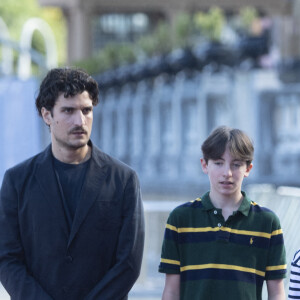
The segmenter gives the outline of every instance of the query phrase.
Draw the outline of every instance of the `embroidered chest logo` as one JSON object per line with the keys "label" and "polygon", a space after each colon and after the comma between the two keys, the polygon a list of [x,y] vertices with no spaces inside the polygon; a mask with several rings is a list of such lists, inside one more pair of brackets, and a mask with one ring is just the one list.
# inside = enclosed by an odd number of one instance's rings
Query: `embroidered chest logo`
{"label": "embroidered chest logo", "polygon": [[250,239],[250,245],[252,245],[254,241],[252,236]]}

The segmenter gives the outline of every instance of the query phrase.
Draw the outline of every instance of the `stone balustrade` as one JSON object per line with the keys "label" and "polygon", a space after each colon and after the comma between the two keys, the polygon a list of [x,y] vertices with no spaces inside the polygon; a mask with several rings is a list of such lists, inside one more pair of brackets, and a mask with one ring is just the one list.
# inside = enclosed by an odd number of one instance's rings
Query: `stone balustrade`
{"label": "stone balustrade", "polygon": [[255,144],[255,155],[253,172],[247,180],[250,183],[264,182],[289,185],[298,185],[295,174],[299,173],[300,147],[300,86],[282,83],[278,78],[278,74],[273,70],[236,71],[230,69],[216,73],[196,70],[189,72],[183,71],[176,74],[162,74],[158,76],[105,89],[100,94],[100,103],[95,110],[95,121],[93,131],[93,139],[102,149],[133,167],[139,174],[145,191],[182,193],[198,191],[207,187],[207,177],[202,173],[199,159],[201,155],[201,144],[214,127],[221,125],[226,125],[244,130],[249,134]]}

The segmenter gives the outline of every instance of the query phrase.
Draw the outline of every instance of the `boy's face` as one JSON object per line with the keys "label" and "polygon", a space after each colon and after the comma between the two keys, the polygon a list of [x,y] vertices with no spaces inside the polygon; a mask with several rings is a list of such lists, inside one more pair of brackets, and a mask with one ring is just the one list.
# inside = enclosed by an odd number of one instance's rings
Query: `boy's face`
{"label": "boy's face", "polygon": [[248,167],[245,161],[241,161],[232,156],[227,146],[226,149],[221,158],[216,160],[209,159],[207,164],[204,159],[201,159],[202,171],[208,175],[210,182],[210,192],[216,195],[223,197],[230,197],[240,196],[241,192],[241,188],[244,177],[248,177],[250,170],[253,168],[251,163]]}

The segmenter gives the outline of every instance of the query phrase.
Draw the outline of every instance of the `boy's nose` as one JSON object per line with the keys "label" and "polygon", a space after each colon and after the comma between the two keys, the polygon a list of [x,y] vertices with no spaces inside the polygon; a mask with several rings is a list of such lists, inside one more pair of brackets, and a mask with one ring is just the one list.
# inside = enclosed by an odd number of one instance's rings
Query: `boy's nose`
{"label": "boy's nose", "polygon": [[229,177],[227,176],[232,176],[232,171],[230,166],[224,166],[224,173],[223,171],[224,176]]}

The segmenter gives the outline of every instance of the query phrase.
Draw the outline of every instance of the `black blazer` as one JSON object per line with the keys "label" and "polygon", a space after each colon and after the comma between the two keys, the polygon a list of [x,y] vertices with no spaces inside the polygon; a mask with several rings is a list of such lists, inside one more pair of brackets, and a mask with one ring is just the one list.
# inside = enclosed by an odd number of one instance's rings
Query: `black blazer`
{"label": "black blazer", "polygon": [[67,300],[90,300],[94,299],[109,300],[127,299],[127,295],[139,275],[144,241],[144,218],[139,183],[136,173],[126,165],[102,152],[92,145],[92,153],[83,188],[71,228],[67,222],[52,162],[51,144],[46,150],[24,162],[6,171],[1,188],[0,199],[0,280],[10,295],[12,300],[44,300],[48,299]]}

